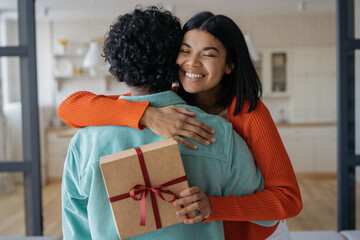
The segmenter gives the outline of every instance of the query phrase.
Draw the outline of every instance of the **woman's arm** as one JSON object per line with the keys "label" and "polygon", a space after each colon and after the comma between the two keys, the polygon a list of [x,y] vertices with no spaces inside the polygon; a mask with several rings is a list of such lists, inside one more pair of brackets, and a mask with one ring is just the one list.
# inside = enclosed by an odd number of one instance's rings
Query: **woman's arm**
{"label": "woman's arm", "polygon": [[212,137],[214,130],[208,126],[192,117],[196,114],[189,111],[185,108],[175,106],[171,106],[160,108],[154,108],[149,106],[150,102],[139,102],[127,101],[123,99],[119,99],[119,95],[108,96],[102,95],[98,95],[85,91],[80,91],[71,95],[61,103],[58,109],[58,116],[68,125],[72,127],[80,128],[88,126],[111,125],[127,126],[142,130],[144,125],[155,133],[165,138],[173,137],[179,143],[190,148],[197,149],[196,145],[182,137],[187,137],[207,146],[211,142],[215,142],[215,138]]}
{"label": "woman's arm", "polygon": [[[182,191],[183,196],[173,204],[177,205],[193,203],[180,213],[185,214],[193,208],[199,207],[201,214],[196,218],[187,220],[187,223],[194,223],[203,220],[204,222],[217,220],[236,221],[267,221],[285,219],[293,217],[300,213],[302,206],[301,194],[299,188],[290,160],[269,112],[264,104],[260,101],[258,107],[251,113],[246,113],[246,107],[244,107],[242,112],[236,116],[232,115],[232,109],[229,110],[229,119],[236,131],[244,138],[252,152],[256,162],[264,178],[264,189],[251,195],[237,197],[233,196],[223,197],[204,197],[201,191],[195,192],[189,189]],[[209,218],[205,217],[210,213]]]}
{"label": "woman's arm", "polygon": [[77,128],[82,128],[88,126],[113,125],[128,126],[139,129],[141,129],[140,120],[143,114],[150,103],[148,102],[131,102],[123,99],[119,99],[119,95],[108,96],[95,94],[87,91],[80,91],[71,95],[60,104],[57,113],[60,118],[69,126]]}
{"label": "woman's arm", "polygon": [[[299,188],[293,168],[285,148],[276,127],[266,106],[260,100],[258,106],[252,113],[246,113],[246,107],[243,107],[243,111],[237,116],[232,116],[232,107],[229,111],[229,119],[236,131],[244,138],[252,152],[255,160],[264,178],[264,190],[255,193],[247,196],[237,197],[209,197],[210,202],[212,209],[212,213],[206,221],[222,220],[237,221],[261,221],[287,219],[295,216],[299,214],[302,208],[302,202]],[[224,210],[224,206],[228,206],[229,211]]]}

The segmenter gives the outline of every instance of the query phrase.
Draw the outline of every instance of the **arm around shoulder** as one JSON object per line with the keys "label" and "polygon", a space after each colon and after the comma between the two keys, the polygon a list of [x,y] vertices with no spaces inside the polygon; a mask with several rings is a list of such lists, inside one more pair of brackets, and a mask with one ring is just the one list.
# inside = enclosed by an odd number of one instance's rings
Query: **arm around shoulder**
{"label": "arm around shoulder", "polygon": [[146,109],[150,103],[148,102],[131,102],[123,99],[119,99],[119,95],[106,96],[104,95],[99,95],[86,91],[80,91],[71,95],[60,104],[57,113],[60,118],[68,125],[72,127],[80,128],[88,126],[112,125],[127,126],[139,129],[143,129],[140,125],[140,120]]}

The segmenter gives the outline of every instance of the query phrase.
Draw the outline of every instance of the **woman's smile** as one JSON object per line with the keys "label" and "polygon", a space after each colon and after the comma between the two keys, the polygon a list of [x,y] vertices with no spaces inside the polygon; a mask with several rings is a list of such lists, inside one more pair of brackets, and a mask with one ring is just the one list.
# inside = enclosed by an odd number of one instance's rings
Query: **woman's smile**
{"label": "woman's smile", "polygon": [[188,72],[185,72],[186,77],[190,79],[191,80],[197,79],[201,79],[205,77],[205,75],[201,74],[192,73]]}

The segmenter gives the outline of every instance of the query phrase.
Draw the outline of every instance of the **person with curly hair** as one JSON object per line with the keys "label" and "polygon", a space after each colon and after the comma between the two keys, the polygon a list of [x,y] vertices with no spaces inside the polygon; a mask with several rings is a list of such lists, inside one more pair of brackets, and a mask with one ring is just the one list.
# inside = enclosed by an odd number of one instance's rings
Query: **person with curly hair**
{"label": "person with curly hair", "polygon": [[[104,52],[105,58],[110,64],[110,71],[119,81],[124,82],[129,86],[131,94],[121,96],[120,100],[135,102],[148,102],[154,107],[163,107],[171,105],[186,108],[195,113],[198,120],[215,127],[217,140],[212,146],[200,146],[196,151],[183,146],[179,146],[189,185],[194,189],[201,192],[202,199],[198,208],[210,215],[209,209],[205,210],[204,206],[210,206],[206,196],[220,197],[232,195],[236,196],[247,195],[263,188],[263,179],[259,170],[256,166],[251,153],[244,140],[232,130],[232,125],[220,117],[209,115],[196,107],[187,105],[171,88],[172,83],[178,80],[178,73],[179,67],[176,63],[177,53],[180,47],[182,35],[179,20],[169,12],[155,7],[151,7],[144,10],[137,8],[133,12],[119,17],[115,23],[111,26],[104,44]],[[62,183],[62,209],[63,235],[64,239],[119,239],[115,226],[100,169],[99,162],[100,157],[142,145],[159,141],[165,139],[146,128],[141,131],[130,127],[112,126],[95,126],[81,129],[71,140],[64,168]],[[183,240],[193,239],[202,240],[212,240],[224,239],[224,232],[221,220],[212,222],[190,224],[180,223],[136,236],[129,239],[160,240],[164,239]],[[264,221],[253,223],[265,226],[273,226],[278,221]],[[174,217],[177,210],[174,206]]]}

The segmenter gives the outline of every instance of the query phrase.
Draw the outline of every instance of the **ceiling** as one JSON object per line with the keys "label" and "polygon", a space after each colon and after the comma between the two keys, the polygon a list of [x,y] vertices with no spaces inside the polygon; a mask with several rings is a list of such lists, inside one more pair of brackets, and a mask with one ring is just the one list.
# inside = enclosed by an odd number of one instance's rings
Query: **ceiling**
{"label": "ceiling", "polygon": [[[88,19],[113,19],[122,14],[133,10],[137,3],[144,6],[155,5],[160,3],[166,8],[170,10],[182,20],[186,20],[194,14],[200,11],[208,10],[218,14],[224,14],[232,18],[253,16],[276,15],[314,14],[322,14],[335,13],[336,4],[334,0],[237,0],[195,0],[125,0],[35,0],[36,6],[36,13],[37,19],[59,20]],[[13,0],[0,0],[0,13],[5,13],[15,10],[17,1]]]}

